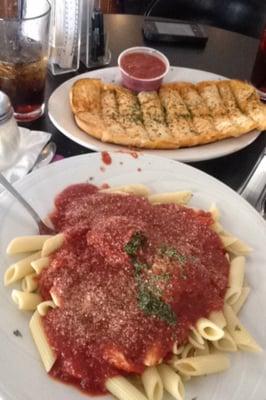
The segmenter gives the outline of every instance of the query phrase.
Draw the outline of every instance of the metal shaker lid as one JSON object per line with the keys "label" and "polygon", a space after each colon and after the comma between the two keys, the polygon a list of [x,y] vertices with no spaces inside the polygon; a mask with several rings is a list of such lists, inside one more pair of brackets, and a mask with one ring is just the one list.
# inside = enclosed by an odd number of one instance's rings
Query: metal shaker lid
{"label": "metal shaker lid", "polygon": [[0,123],[4,122],[5,120],[9,119],[13,112],[12,106],[8,96],[4,93],[5,92],[0,91]]}

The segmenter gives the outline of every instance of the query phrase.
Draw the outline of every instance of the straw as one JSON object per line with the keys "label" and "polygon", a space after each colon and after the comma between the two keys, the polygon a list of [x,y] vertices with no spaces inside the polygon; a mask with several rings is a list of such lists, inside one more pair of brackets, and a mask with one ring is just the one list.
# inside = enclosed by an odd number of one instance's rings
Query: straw
{"label": "straw", "polygon": [[24,0],[18,0],[18,19],[22,19],[23,17],[23,16]]}
{"label": "straw", "polygon": [[[18,8],[17,17],[20,22],[23,18],[24,4],[24,0],[17,0],[17,6]],[[16,46],[18,51],[21,51],[20,31],[21,30],[18,30],[16,38]]]}

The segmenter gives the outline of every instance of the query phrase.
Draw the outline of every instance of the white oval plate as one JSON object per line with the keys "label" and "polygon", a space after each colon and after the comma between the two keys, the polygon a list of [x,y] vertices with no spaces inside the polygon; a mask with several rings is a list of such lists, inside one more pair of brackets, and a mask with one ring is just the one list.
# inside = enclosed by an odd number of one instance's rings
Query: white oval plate
{"label": "white oval plate", "polygon": [[[117,67],[105,68],[85,73],[75,77],[65,82],[54,91],[48,101],[48,110],[49,116],[55,127],[71,140],[89,149],[97,151],[112,151],[125,149],[124,146],[102,142],[96,139],[79,129],[74,120],[69,102],[69,92],[72,85],[76,80],[83,78],[99,78],[106,82],[120,83],[120,74],[118,66]],[[169,158],[185,162],[193,162],[211,159],[227,155],[237,151],[251,144],[258,136],[261,133],[257,130],[237,138],[232,138],[213,143],[195,147],[172,150],[140,150],[144,154],[155,155]],[[225,79],[225,77],[204,71],[194,69],[175,67],[170,67],[170,70],[164,82],[178,81],[187,81],[195,83],[204,80],[210,80]]]}
{"label": "white oval plate", "polygon": [[[112,153],[112,163],[108,167],[102,162],[101,153],[88,154],[67,159],[55,163],[36,171],[20,181],[15,186],[33,206],[43,218],[52,208],[55,195],[68,185],[79,182],[87,181],[98,184],[108,183],[112,186],[131,183],[145,183],[155,192],[172,191],[186,189],[193,191],[192,206],[208,209],[211,203],[215,202],[221,210],[221,221],[224,226],[250,245],[254,250],[247,263],[247,278],[252,290],[247,302],[241,313],[241,319],[262,347],[266,348],[266,320],[265,316],[266,292],[265,288],[266,276],[266,255],[265,251],[266,235],[266,224],[255,210],[232,190],[223,184],[199,170],[178,162],[159,157],[140,155],[137,159],[128,153]],[[5,253],[8,242],[16,236],[36,233],[36,227],[31,218],[24,210],[7,192],[0,195],[0,323],[0,400],[74,400],[90,398],[83,395],[75,388],[52,379],[45,373],[29,332],[28,323],[31,313],[17,311],[10,298],[11,288],[3,288],[3,275],[11,260]],[[191,400],[194,396],[199,400],[227,400],[261,400],[265,398],[266,353],[258,354],[239,353],[231,355],[232,365],[230,370],[220,374],[194,379],[186,384],[186,400]],[[24,337],[16,337],[12,332],[18,328]]]}

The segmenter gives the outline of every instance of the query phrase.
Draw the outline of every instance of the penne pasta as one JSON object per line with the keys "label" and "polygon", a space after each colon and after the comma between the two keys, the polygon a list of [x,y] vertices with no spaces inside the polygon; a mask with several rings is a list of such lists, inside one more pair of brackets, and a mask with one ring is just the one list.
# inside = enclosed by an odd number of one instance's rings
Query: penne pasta
{"label": "penne pasta", "polygon": [[117,377],[109,378],[106,382],[106,389],[118,399],[121,400],[147,400],[146,396],[132,384],[125,378],[121,376],[115,376]]}
{"label": "penne pasta", "polygon": [[[173,356],[167,363],[171,368],[172,366],[172,368],[176,373],[175,364],[180,358],[176,357],[178,356]],[[189,380],[192,378],[188,375],[184,375],[186,374],[179,373],[179,375],[181,378],[182,382],[184,382]],[[193,355],[194,356],[195,352]]]}
{"label": "penne pasta", "polygon": [[216,222],[220,220],[220,211],[216,205],[215,203],[212,203],[209,209],[209,211],[211,214],[214,221]]}
{"label": "penne pasta", "polygon": [[150,193],[150,192],[149,188],[144,185],[140,184],[129,184],[131,185],[126,185],[115,187],[105,189],[101,189],[100,192],[107,193],[113,193],[124,194],[122,193],[137,195],[135,196],[140,196],[147,197]]}
{"label": "penne pasta", "polygon": [[35,310],[37,306],[42,300],[41,296],[37,294],[24,292],[17,290],[13,289],[15,290],[12,290],[11,297],[14,302],[18,307],[19,309],[24,311]]}
{"label": "penne pasta", "polygon": [[178,192],[173,192],[167,193],[155,194],[148,196],[148,200],[153,204],[166,204],[171,203],[175,204],[186,205],[190,200],[192,196],[192,193],[187,191],[180,191]]}
{"label": "penne pasta", "polygon": [[232,308],[235,313],[235,314],[239,314],[238,313],[246,301],[248,296],[250,292],[250,287],[246,286],[242,288],[241,293],[238,299],[235,303],[231,305]]}
{"label": "penne pasta", "polygon": [[49,257],[41,257],[43,258],[38,258],[38,259],[31,262],[31,265],[33,269],[36,273],[36,274],[40,274],[42,270],[48,266],[49,264]]}
{"label": "penne pasta", "polygon": [[191,380],[191,376],[183,374],[179,372],[178,373],[178,374],[180,377],[182,381],[182,382],[186,382],[190,380]]}
{"label": "penne pasta", "polygon": [[195,348],[191,343],[187,343],[184,347],[184,348],[181,354],[181,358],[187,358],[189,356],[194,356]]}
{"label": "penne pasta", "polygon": [[53,301],[49,300],[48,301],[44,301],[38,304],[37,309],[37,310],[41,316],[45,316],[49,310],[50,309],[54,309],[56,306]]}
{"label": "penne pasta", "polygon": [[237,240],[228,246],[228,251],[234,255],[237,256],[248,256],[252,250],[252,248],[240,240],[238,238]]}
{"label": "penne pasta", "polygon": [[7,286],[23,278],[34,271],[31,265],[31,262],[39,258],[41,254],[40,252],[37,252],[11,265],[6,271],[4,277],[4,285]]}
{"label": "penne pasta", "polygon": [[60,307],[60,302],[58,296],[54,293],[53,292],[51,288],[50,293],[52,300],[57,307]]}
{"label": "penne pasta", "polygon": [[216,222],[212,224],[211,227],[214,231],[220,235],[223,231],[223,227],[222,226],[219,222]]}
{"label": "penne pasta", "polygon": [[175,342],[172,349],[173,354],[178,355],[180,355],[184,349],[184,346],[177,346],[177,342]]}
{"label": "penne pasta", "polygon": [[209,348],[209,354],[212,355],[217,355],[221,354],[221,350],[220,352],[216,347],[213,346],[213,342],[211,342]]}
{"label": "penne pasta", "polygon": [[161,400],[163,396],[163,386],[161,378],[156,368],[157,367],[147,367],[143,373],[142,372],[141,378],[146,395],[149,400]]}
{"label": "penne pasta", "polygon": [[209,320],[211,321],[216,325],[222,329],[226,326],[226,320],[222,311],[212,311],[209,316]]}
{"label": "penne pasta", "polygon": [[229,274],[228,281],[228,289],[225,295],[225,300],[228,304],[232,305],[233,304],[237,301],[241,294],[243,284],[244,280],[245,268],[245,258],[242,256],[238,256],[233,259],[230,264]]}
{"label": "penne pasta", "polygon": [[228,281],[229,286],[238,286],[242,287],[243,285],[245,270],[245,258],[242,256],[237,256],[231,261],[229,274]]}
{"label": "penne pasta", "polygon": [[220,340],[214,341],[212,343],[215,348],[220,351],[230,352],[234,352],[237,351],[237,347],[235,342],[234,340],[227,330],[224,330],[224,335]]}
{"label": "penne pasta", "polygon": [[29,324],[30,330],[34,340],[36,346],[38,350],[46,371],[49,372],[54,364],[56,360],[56,356],[53,351],[49,344],[44,331],[42,324],[41,317],[38,311],[35,311],[31,319]]}
{"label": "penne pasta", "polygon": [[8,246],[6,251],[8,255],[11,255],[19,253],[34,252],[38,250],[42,249],[44,243],[47,239],[51,237],[50,235],[36,235],[32,236],[29,236],[17,237],[10,242]]}
{"label": "penne pasta", "polygon": [[230,364],[229,358],[222,354],[210,354],[202,356],[195,357],[191,357],[179,360],[175,363],[174,367],[180,372],[186,375],[195,376],[206,375],[221,372],[229,368]]}
{"label": "penne pasta", "polygon": [[175,399],[180,400],[184,400],[185,396],[185,391],[183,383],[180,376],[169,366],[165,364],[162,364],[157,367],[164,387],[167,392],[172,395]]}
{"label": "penne pasta", "polygon": [[254,352],[261,352],[262,350],[260,346],[259,346],[251,335],[244,327],[241,323],[231,307],[225,303],[224,308],[224,312],[227,322],[227,328],[230,335],[231,335],[237,346],[240,350]]}
{"label": "penne pasta", "polygon": [[196,348],[200,349],[204,349],[204,340],[202,336],[199,333],[194,327],[190,327],[191,332],[190,333],[188,337],[188,341]]}
{"label": "penne pasta", "polygon": [[207,341],[204,341],[204,348],[202,349],[196,348],[194,352],[194,355],[195,357],[204,355],[208,355],[210,352],[209,346]]}
{"label": "penne pasta", "polygon": [[170,366],[175,363],[178,359],[180,359],[179,355],[172,355],[172,356],[167,362],[167,364],[171,365]]}
{"label": "penne pasta", "polygon": [[220,237],[223,244],[226,249],[228,250],[228,247],[234,243],[238,240],[235,236],[224,233],[223,233],[219,235],[221,236]]}
{"label": "penne pasta", "polygon": [[217,325],[210,320],[206,318],[200,318],[196,323],[196,327],[201,336],[205,339],[211,341],[218,340],[224,336],[224,331]]}
{"label": "penne pasta", "polygon": [[22,291],[29,293],[33,292],[37,289],[38,285],[36,278],[37,274],[36,273],[32,273],[32,274],[27,275],[22,279],[21,284]]}
{"label": "penne pasta", "polygon": [[232,305],[237,301],[241,294],[242,288],[240,287],[229,287],[226,291],[225,298],[225,302],[230,305]]}
{"label": "penne pasta", "polygon": [[240,240],[236,237],[230,234],[225,233],[221,233],[220,237],[224,245],[228,252],[235,256],[245,256],[249,255],[252,250],[249,246]]}
{"label": "penne pasta", "polygon": [[41,257],[46,257],[53,253],[54,252],[62,246],[64,241],[64,234],[60,233],[58,235],[52,236],[45,241],[41,252]]}

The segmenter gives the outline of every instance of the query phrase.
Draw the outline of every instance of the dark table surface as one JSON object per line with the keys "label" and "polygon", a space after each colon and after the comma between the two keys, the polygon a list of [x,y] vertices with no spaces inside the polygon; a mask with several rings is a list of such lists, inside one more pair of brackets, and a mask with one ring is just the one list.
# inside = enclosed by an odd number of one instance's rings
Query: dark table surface
{"label": "dark table surface", "polygon": [[[170,65],[200,69],[223,75],[230,78],[249,79],[253,65],[258,45],[258,40],[239,34],[211,27],[206,27],[208,41],[205,47],[199,47],[184,45],[152,44],[151,46],[163,52],[169,59]],[[236,190],[242,185],[252,169],[266,145],[266,134],[261,134],[253,143],[246,148],[231,155],[216,159],[190,164],[217,178]],[[109,44],[112,54],[111,66],[117,65],[117,58],[120,52],[129,47],[149,44],[144,41],[141,30],[143,20],[143,16],[123,15],[105,15],[105,23],[109,38]],[[57,145],[57,153],[67,157],[91,152],[91,151],[69,140],[54,127],[49,118],[46,110],[44,116],[38,120],[24,125],[30,129],[46,131],[52,133],[52,139]],[[46,90],[46,103],[53,90],[68,79],[80,73],[88,71],[82,64],[77,73],[54,76],[48,74]]]}

